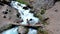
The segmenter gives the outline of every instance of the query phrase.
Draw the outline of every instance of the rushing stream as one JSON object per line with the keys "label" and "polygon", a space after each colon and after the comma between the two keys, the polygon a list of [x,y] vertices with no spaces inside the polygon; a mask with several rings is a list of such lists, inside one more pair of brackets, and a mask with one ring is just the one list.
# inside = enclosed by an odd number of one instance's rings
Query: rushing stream
{"label": "rushing stream", "polygon": [[18,27],[14,27],[14,28],[7,30],[1,33],[4,34],[18,34],[18,30],[17,32]]}
{"label": "rushing stream", "polygon": [[[27,25],[28,23],[27,22],[29,21],[29,24],[36,25],[34,24],[38,23],[39,19],[33,16],[35,14],[31,13],[30,12],[31,9],[26,6],[25,4],[21,4],[21,3],[15,1],[11,1],[11,6],[16,9],[17,9],[20,14],[21,18],[21,19],[24,21],[19,24]],[[19,28],[17,27],[10,29],[6,31],[2,32],[2,34],[18,34],[17,29]],[[29,31],[28,34],[37,34],[37,30],[30,28],[29,27]]]}
{"label": "rushing stream", "polygon": [[20,14],[20,15],[23,20],[23,22],[19,24],[27,25],[28,24],[27,21],[28,20],[30,24],[34,25],[34,24],[38,23],[39,19],[33,16],[35,14],[31,13],[30,12],[30,8],[29,8],[24,4],[18,3],[20,2],[12,1],[11,4],[12,7],[16,9],[17,9]]}

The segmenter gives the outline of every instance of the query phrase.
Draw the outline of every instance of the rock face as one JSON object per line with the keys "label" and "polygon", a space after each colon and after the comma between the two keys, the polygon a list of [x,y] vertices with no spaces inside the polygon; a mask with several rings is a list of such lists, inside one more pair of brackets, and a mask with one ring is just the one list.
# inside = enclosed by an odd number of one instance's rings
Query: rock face
{"label": "rock face", "polygon": [[35,6],[33,7],[38,9],[42,8],[47,9],[53,6],[54,4],[54,0],[24,0],[26,1],[31,5]]}
{"label": "rock face", "polygon": [[0,0],[0,4],[1,3],[5,4],[10,5],[11,0]]}
{"label": "rock face", "polygon": [[[17,13],[17,11],[13,8],[9,7],[11,6],[5,5],[4,6],[0,6],[0,31],[9,27],[10,25],[8,24],[15,23],[15,20],[18,19],[16,15]],[[2,28],[1,29],[1,27],[2,27]]]}

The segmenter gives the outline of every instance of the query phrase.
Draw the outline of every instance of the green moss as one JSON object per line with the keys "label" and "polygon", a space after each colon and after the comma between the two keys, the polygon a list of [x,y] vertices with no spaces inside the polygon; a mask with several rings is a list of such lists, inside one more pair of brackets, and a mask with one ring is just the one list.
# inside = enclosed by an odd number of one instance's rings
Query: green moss
{"label": "green moss", "polygon": [[39,18],[40,22],[44,25],[45,25],[49,24],[45,21],[43,21],[43,16],[42,18],[41,14],[35,14],[35,17]]}
{"label": "green moss", "polygon": [[35,17],[39,18],[40,22],[44,25],[45,25],[49,24],[45,21],[44,22],[44,17],[42,15],[47,11],[44,9],[40,9],[42,10],[38,13],[34,14]]}
{"label": "green moss", "polygon": [[43,31],[45,30],[39,32],[42,34],[48,34],[47,31]]}
{"label": "green moss", "polygon": [[38,30],[38,34],[47,34],[49,33],[45,30],[40,28]]}
{"label": "green moss", "polygon": [[41,15],[45,14],[46,10],[45,9],[41,9],[40,15],[41,13]]}
{"label": "green moss", "polygon": [[15,0],[23,4],[29,4],[23,0]]}
{"label": "green moss", "polygon": [[33,15],[41,20],[42,20],[42,17],[40,13],[38,13],[36,14]]}

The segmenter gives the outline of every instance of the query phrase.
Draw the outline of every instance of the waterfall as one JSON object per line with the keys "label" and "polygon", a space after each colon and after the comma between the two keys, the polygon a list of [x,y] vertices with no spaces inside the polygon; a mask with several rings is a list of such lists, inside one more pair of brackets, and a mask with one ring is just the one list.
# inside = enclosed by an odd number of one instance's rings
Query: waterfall
{"label": "waterfall", "polygon": [[23,21],[24,22],[19,23],[25,25],[29,24],[28,23],[27,22],[28,19],[29,23],[30,24],[35,25],[37,22],[38,24],[39,19],[33,16],[35,15],[32,13],[30,13],[30,10],[32,9],[28,8],[25,4],[18,3],[20,2],[12,1],[11,4],[12,7],[18,10],[18,12],[22,15],[20,15]]}
{"label": "waterfall", "polygon": [[19,27],[14,27],[14,28],[7,30],[1,33],[4,34],[18,34],[18,30],[17,32],[18,28]]}
{"label": "waterfall", "polygon": [[30,28],[28,34],[37,34],[37,30]]}
{"label": "waterfall", "polygon": [[[26,6],[25,4],[21,4],[21,3],[15,1],[11,1],[11,6],[16,9],[18,10],[18,12],[22,15],[20,15],[22,20],[24,21],[19,24],[27,25],[28,24],[27,21],[28,19],[29,23],[29,24],[36,25],[34,24],[38,23],[39,19],[33,16],[35,14],[31,13],[30,12],[31,9]],[[2,32],[2,34],[18,34],[17,29],[19,28],[17,27],[10,29],[6,31]],[[29,30],[28,34],[37,34],[37,30],[29,28]]]}

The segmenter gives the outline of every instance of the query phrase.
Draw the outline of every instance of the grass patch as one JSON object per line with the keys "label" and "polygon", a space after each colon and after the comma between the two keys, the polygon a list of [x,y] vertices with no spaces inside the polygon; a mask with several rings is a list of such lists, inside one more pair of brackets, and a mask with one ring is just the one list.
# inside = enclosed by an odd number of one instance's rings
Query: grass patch
{"label": "grass patch", "polygon": [[29,4],[23,0],[15,0],[23,4],[27,4],[25,5]]}

